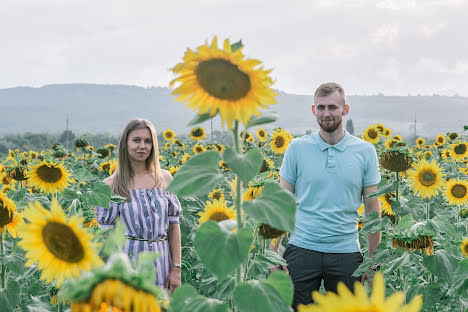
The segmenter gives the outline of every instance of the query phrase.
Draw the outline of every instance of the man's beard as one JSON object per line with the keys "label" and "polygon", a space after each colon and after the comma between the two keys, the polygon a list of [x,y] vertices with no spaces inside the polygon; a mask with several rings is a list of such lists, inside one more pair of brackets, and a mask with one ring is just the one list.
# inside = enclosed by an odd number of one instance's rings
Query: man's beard
{"label": "man's beard", "polygon": [[341,117],[335,122],[331,123],[327,125],[326,125],[322,122],[318,120],[318,123],[321,129],[322,129],[326,132],[331,133],[335,131],[340,125],[342,121],[342,117]]}

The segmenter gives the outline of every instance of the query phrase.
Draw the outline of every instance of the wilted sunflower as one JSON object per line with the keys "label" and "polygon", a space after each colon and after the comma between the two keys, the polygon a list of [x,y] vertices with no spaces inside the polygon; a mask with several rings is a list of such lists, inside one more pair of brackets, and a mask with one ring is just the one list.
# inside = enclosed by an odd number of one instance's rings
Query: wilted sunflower
{"label": "wilted sunflower", "polygon": [[28,179],[26,170],[23,166],[17,165],[10,171],[9,172],[10,177],[14,180],[18,181],[19,182],[24,181]]}
{"label": "wilted sunflower", "polygon": [[395,194],[389,193],[391,194],[385,194],[379,197],[378,199],[381,204],[382,216],[387,216],[394,224],[396,220],[396,216],[391,207],[391,205],[395,199]]}
{"label": "wilted sunflower", "polygon": [[398,151],[394,151],[390,150],[392,151],[387,151],[381,154],[380,158],[380,162],[383,167],[388,170],[395,172],[401,172],[405,171],[411,167],[412,161],[411,157],[403,152]]}
{"label": "wilted sunflower", "polygon": [[416,141],[417,146],[419,147],[424,145],[425,144],[425,140],[422,138],[418,138]]}
{"label": "wilted sunflower", "polygon": [[380,141],[380,131],[374,126],[369,126],[368,128],[364,130],[362,137],[362,139],[373,144],[379,143]]}
{"label": "wilted sunflower", "polygon": [[312,292],[312,296],[315,303],[306,305],[298,304],[298,312],[341,312],[345,311],[350,312],[372,312],[376,311],[385,312],[418,312],[422,307],[423,301],[420,295],[415,296],[409,304],[405,305],[405,294],[401,291],[394,293],[385,299],[385,284],[382,272],[377,272],[373,280],[373,287],[371,296],[368,298],[367,291],[361,283],[356,282],[354,288],[354,293],[347,288],[344,283],[340,282],[337,288],[337,294],[333,292],[327,292],[324,295],[317,291]]}
{"label": "wilted sunflower", "polygon": [[180,168],[180,166],[174,167],[176,166],[170,166],[169,171],[169,172],[173,177]]}
{"label": "wilted sunflower", "polygon": [[182,150],[185,149],[185,144],[181,141],[179,139],[175,139],[173,143],[174,143],[174,146],[176,146]]}
{"label": "wilted sunflower", "polygon": [[17,211],[15,203],[10,199],[2,192],[0,192],[0,233],[3,233],[5,235],[6,229],[14,239],[16,236],[16,229],[18,225],[22,223],[23,220],[21,214]]}
{"label": "wilted sunflower", "polygon": [[446,143],[446,139],[444,135],[440,134],[436,137],[435,144],[438,144],[436,145],[441,146],[445,144]]}
{"label": "wilted sunflower", "polygon": [[30,266],[38,261],[38,269],[42,271],[41,275],[41,279],[49,283],[56,279],[56,287],[60,287],[65,279],[73,278],[79,276],[82,270],[88,271],[95,266],[101,265],[101,261],[99,257],[96,253],[97,245],[92,242],[92,235],[85,230],[82,225],[84,219],[74,216],[67,218],[62,208],[54,197],[51,203],[51,210],[46,209],[38,202],[30,203],[28,208],[23,211],[24,218],[28,219],[29,223],[18,226],[18,235],[21,240],[18,245],[26,251],[26,257],[28,260],[25,265]]}
{"label": "wilted sunflower", "polygon": [[162,136],[163,134],[163,138],[167,141],[173,141],[175,139],[175,135],[176,136],[174,131],[170,129],[166,129],[165,131],[164,129]]}
{"label": "wilted sunflower", "polygon": [[216,200],[216,199],[211,202],[207,201],[203,212],[199,212],[198,214],[200,217],[198,221],[200,225],[209,220],[213,220],[218,222],[229,219],[235,220],[236,216],[236,210],[232,207],[227,207],[227,202],[223,199]]}
{"label": "wilted sunflower", "polygon": [[66,188],[67,188],[72,181],[70,172],[64,168],[62,164],[57,164],[53,162],[42,161],[42,162],[34,166],[33,166],[31,170],[27,172],[27,176],[31,185],[36,188],[47,194],[52,194],[56,192],[62,192]]}
{"label": "wilted sunflower", "polygon": [[285,232],[285,231],[274,228],[267,224],[261,224],[259,227],[259,232],[261,236],[267,239],[272,239],[277,238],[286,233]]}
{"label": "wilted sunflower", "polygon": [[180,75],[170,83],[171,87],[176,83],[180,83],[179,87],[173,91],[173,95],[178,95],[176,101],[188,102],[187,107],[198,110],[198,114],[208,113],[213,117],[219,112],[223,125],[226,123],[229,129],[232,129],[234,119],[246,124],[252,116],[260,116],[259,109],[276,103],[274,97],[278,95],[270,88],[274,81],[268,75],[271,71],[258,66],[262,63],[254,59],[245,59],[241,47],[233,51],[229,39],[224,41],[223,49],[218,48],[217,40],[215,36],[210,46],[207,42],[195,51],[188,49],[184,56],[184,62],[178,64],[173,68],[173,72]]}
{"label": "wilted sunflower", "polygon": [[412,251],[422,253],[424,252],[428,255],[434,255],[433,240],[431,237],[423,235],[411,240],[397,239],[399,238],[392,237],[392,247],[397,247],[407,251]]}
{"label": "wilted sunflower", "polygon": [[460,246],[460,248],[462,252],[465,256],[466,257],[468,258],[468,238],[465,238],[462,242]]}
{"label": "wilted sunflower", "polygon": [[193,148],[192,149],[195,154],[198,154],[206,151],[206,150],[203,146],[199,144],[195,144]]}
{"label": "wilted sunflower", "polygon": [[468,181],[458,179],[454,179],[446,183],[444,190],[444,195],[448,202],[452,205],[457,205],[461,206],[468,202]]}
{"label": "wilted sunflower", "polygon": [[243,200],[246,201],[250,201],[259,197],[262,191],[263,187],[264,186],[249,186],[249,187],[243,194]]}
{"label": "wilted sunflower", "polygon": [[225,196],[222,190],[218,188],[217,188],[208,194],[208,197],[214,200],[220,200],[220,199],[224,200],[225,198]]}
{"label": "wilted sunflower", "polygon": [[99,158],[105,158],[110,156],[111,155],[111,151],[108,149],[104,147],[98,149],[97,148],[96,153],[100,154]]}
{"label": "wilted sunflower", "polygon": [[195,141],[201,141],[204,137],[205,139],[206,134],[205,129],[202,127],[194,127],[190,132],[190,137]]}
{"label": "wilted sunflower", "polygon": [[266,141],[268,137],[267,133],[263,128],[259,128],[258,130],[257,128],[256,135],[257,137],[260,142],[264,142]]}
{"label": "wilted sunflower", "polygon": [[452,141],[459,137],[459,134],[455,132],[452,132],[447,134],[447,139],[448,137],[449,141]]}
{"label": "wilted sunflower", "polygon": [[428,162],[424,159],[421,159],[408,174],[409,180],[411,184],[410,186],[415,192],[419,196],[423,198],[431,198],[434,196],[438,195],[439,190],[441,189],[444,183],[444,179],[445,175],[439,165],[435,160]]}
{"label": "wilted sunflower", "polygon": [[460,143],[450,145],[450,155],[454,160],[458,161],[462,161],[466,158],[468,158],[468,143],[464,142],[458,142]]}
{"label": "wilted sunflower", "polygon": [[112,144],[108,144],[103,147],[107,149],[111,151],[110,152],[114,151],[116,147],[116,145]]}
{"label": "wilted sunflower", "polygon": [[154,296],[154,295],[142,289],[138,289],[118,279],[106,279],[95,285],[90,297],[84,302],[79,302],[71,304],[71,312],[85,312],[96,311],[103,306],[108,309],[104,311],[143,312],[149,311],[156,312],[161,311],[158,301]]}
{"label": "wilted sunflower", "polygon": [[289,137],[284,133],[281,131],[277,131],[279,132],[274,132],[271,137],[270,146],[272,151],[276,154],[284,154],[288,147],[290,142],[290,137]]}
{"label": "wilted sunflower", "polygon": [[86,140],[82,138],[79,138],[75,140],[75,147],[78,149],[80,149],[85,147],[89,145],[89,144]]}

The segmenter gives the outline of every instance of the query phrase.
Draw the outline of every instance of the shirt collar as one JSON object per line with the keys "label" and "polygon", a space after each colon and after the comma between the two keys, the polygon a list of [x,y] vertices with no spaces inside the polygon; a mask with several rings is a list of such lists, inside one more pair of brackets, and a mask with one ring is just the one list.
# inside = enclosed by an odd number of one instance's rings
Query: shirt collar
{"label": "shirt collar", "polygon": [[320,136],[319,131],[318,131],[314,134],[316,142],[317,142],[321,150],[322,151],[323,151],[329,148],[333,148],[338,150],[342,152],[345,150],[348,144],[348,140],[350,135],[346,129],[344,129],[345,133],[345,135],[341,141],[334,145],[330,145],[324,141],[323,140]]}

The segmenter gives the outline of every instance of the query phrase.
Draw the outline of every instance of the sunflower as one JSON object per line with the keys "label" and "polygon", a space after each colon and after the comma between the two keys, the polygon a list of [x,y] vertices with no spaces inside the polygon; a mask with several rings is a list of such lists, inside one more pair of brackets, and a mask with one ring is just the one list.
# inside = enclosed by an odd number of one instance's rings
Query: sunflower
{"label": "sunflower", "polygon": [[224,200],[225,198],[225,196],[222,190],[218,188],[217,188],[208,194],[208,197],[214,200],[220,200],[220,199]]}
{"label": "sunflower", "polygon": [[28,179],[26,169],[22,166],[15,166],[9,173],[10,177],[14,180],[18,181],[19,182],[24,181]]}
{"label": "sunflower", "polygon": [[444,149],[441,154],[442,158],[445,160],[449,160],[450,156],[451,158],[450,154],[450,150],[446,149]]}
{"label": "sunflower", "polygon": [[225,146],[222,144],[218,144],[220,143],[216,144],[216,148],[219,153],[223,153],[225,149]]}
{"label": "sunflower", "polygon": [[170,166],[169,171],[169,172],[173,177],[180,168],[180,166],[174,167],[175,166]]}
{"label": "sunflower", "polygon": [[375,128],[382,134],[385,128],[385,126],[383,124],[379,123],[378,123],[374,125],[374,129]]}
{"label": "sunflower", "polygon": [[176,135],[174,131],[170,129],[165,129],[167,130],[164,130],[162,134],[163,138],[167,141],[172,141],[174,140]]}
{"label": "sunflower", "polygon": [[379,197],[378,199],[381,204],[382,216],[382,217],[387,216],[394,224],[396,220],[396,216],[391,207],[391,205],[395,199],[395,194],[389,193],[391,194],[385,194]]}
{"label": "sunflower", "polygon": [[102,162],[100,165],[100,171],[106,171],[108,172],[110,170],[111,162],[105,161],[106,162]]}
{"label": "sunflower", "polygon": [[[86,301],[73,303],[71,306],[71,312],[105,311],[143,312],[150,311],[155,312],[160,312],[161,310],[158,301],[154,296],[154,295],[142,289],[138,289],[118,279],[106,279],[95,285],[90,296]],[[102,309],[106,307],[106,311]]]}
{"label": "sunflower", "polygon": [[219,163],[219,165],[220,169],[228,171],[230,171],[230,169],[227,164],[224,160],[220,160]]}
{"label": "sunflower", "polygon": [[21,214],[17,212],[16,206],[13,200],[9,199],[3,192],[0,192],[0,231],[4,236],[7,229],[13,238],[16,238],[16,230],[17,226],[23,222]]}
{"label": "sunflower", "polygon": [[[243,138],[244,142],[251,142],[253,143],[255,141],[253,135],[249,132],[247,132],[241,131],[239,135],[239,136],[242,141]],[[245,135],[245,139],[244,137]]]}
{"label": "sunflower", "polygon": [[30,266],[38,261],[38,269],[42,270],[41,279],[46,281],[46,283],[51,283],[55,278],[57,287],[60,287],[64,279],[73,278],[79,276],[81,270],[89,270],[95,266],[101,265],[101,261],[99,257],[95,252],[97,245],[91,242],[93,236],[85,230],[82,226],[84,219],[74,216],[67,218],[62,208],[54,197],[51,203],[51,210],[47,210],[38,202],[30,203],[28,208],[23,211],[23,215],[29,222],[18,227],[18,235],[21,240],[18,244],[25,250],[27,259],[26,266]]}
{"label": "sunflower", "polygon": [[418,138],[416,141],[417,146],[420,147],[424,145],[425,144],[425,140],[422,138]]}
{"label": "sunflower", "polygon": [[382,133],[382,135],[386,138],[390,137],[392,132],[391,131],[390,129],[386,128],[385,128]]}
{"label": "sunflower", "polygon": [[402,249],[406,251],[412,251],[421,253],[425,252],[429,256],[434,254],[434,250],[433,241],[432,237],[423,235],[413,239],[401,239],[392,237],[392,247],[397,247]]}
{"label": "sunflower", "polygon": [[455,132],[450,132],[452,133],[448,133],[447,136],[447,137],[449,141],[453,141],[460,136],[459,135],[459,134]]}
{"label": "sunflower", "polygon": [[207,42],[195,51],[188,49],[184,56],[184,62],[178,64],[173,68],[173,72],[180,75],[170,83],[171,87],[177,82],[181,85],[171,94],[178,95],[175,101],[188,102],[186,106],[198,111],[198,115],[208,113],[213,117],[219,112],[223,126],[225,122],[230,130],[232,128],[234,119],[245,124],[249,121],[252,115],[260,116],[259,108],[264,108],[276,103],[274,97],[278,96],[271,88],[273,81],[268,75],[271,71],[258,66],[262,63],[254,59],[245,59],[241,47],[234,51],[228,39],[224,41],[223,49],[218,48],[217,40],[215,36],[210,46]]}
{"label": "sunflower", "polygon": [[277,238],[286,233],[285,232],[285,231],[274,228],[267,224],[261,224],[259,227],[259,232],[261,236],[267,239],[272,239]]}
{"label": "sunflower", "polygon": [[4,185],[9,185],[12,181],[12,179],[10,175],[5,172],[2,172],[4,173],[0,174],[0,182]]}
{"label": "sunflower", "polygon": [[249,186],[249,187],[243,194],[243,200],[246,201],[250,201],[259,197],[262,191],[263,187],[264,186]]}
{"label": "sunflower", "polygon": [[446,183],[444,191],[444,195],[449,204],[453,205],[457,205],[461,206],[468,202],[468,181],[464,180],[454,179]]}
{"label": "sunflower", "polygon": [[236,210],[232,207],[227,207],[227,202],[223,199],[215,199],[211,202],[207,201],[203,212],[199,212],[198,214],[200,217],[198,221],[200,225],[201,224],[209,220],[213,220],[218,222],[229,219],[235,220],[236,216]]}
{"label": "sunflower", "polygon": [[412,160],[409,156],[404,153],[397,151],[391,150],[393,151],[388,151],[381,154],[380,159],[381,166],[388,170],[395,172],[402,172],[407,170],[407,169],[411,168]]}
{"label": "sunflower", "polygon": [[429,160],[432,156],[432,152],[430,151],[425,151],[424,154],[423,153],[425,159]]}
{"label": "sunflower", "polygon": [[267,177],[268,178],[280,179],[280,177],[277,171],[275,170],[273,171],[269,171],[269,173]]}
{"label": "sunflower", "polygon": [[440,134],[436,137],[435,144],[438,144],[436,145],[441,146],[445,144],[446,143],[446,139],[444,135]]}
{"label": "sunflower", "polygon": [[458,142],[460,143],[450,145],[450,155],[454,160],[458,161],[462,161],[466,158],[468,158],[468,143],[464,142]]}
{"label": "sunflower", "polygon": [[27,172],[27,176],[31,185],[36,188],[47,194],[52,194],[56,192],[62,192],[66,188],[67,188],[72,181],[70,172],[64,168],[62,164],[57,164],[53,162],[42,161],[42,162],[34,166],[33,166],[31,170]]}
{"label": "sunflower", "polygon": [[117,168],[118,164],[118,161],[117,160],[114,160],[110,161],[110,163],[109,174],[112,175]]}
{"label": "sunflower", "polygon": [[203,146],[199,144],[195,144],[192,150],[193,150],[194,153],[197,154],[201,153],[206,151],[206,150]]}
{"label": "sunflower", "polygon": [[281,131],[277,132],[274,132],[271,137],[270,146],[272,151],[276,154],[284,154],[290,142],[290,138],[286,134]]}
{"label": "sunflower", "polygon": [[266,131],[262,128],[258,128],[260,129],[257,129],[256,134],[257,137],[260,142],[264,142],[266,141],[268,136]]}
{"label": "sunflower", "polygon": [[373,144],[379,143],[380,141],[380,131],[374,126],[369,126],[368,128],[364,130],[362,137],[362,139],[369,142]]}
{"label": "sunflower", "polygon": [[165,151],[169,150],[171,147],[172,146],[171,141],[167,142],[166,142],[162,149]]}
{"label": "sunflower", "polygon": [[201,141],[204,137],[205,139],[206,134],[205,129],[202,127],[194,127],[190,132],[190,137],[195,141]]}
{"label": "sunflower", "polygon": [[261,168],[260,169],[260,173],[267,172],[265,171],[270,171],[270,170],[275,168],[275,166],[274,162],[270,159],[266,157],[264,157]]}
{"label": "sunflower", "polygon": [[415,165],[413,169],[408,174],[409,180],[411,184],[410,186],[415,192],[419,196],[423,198],[429,198],[438,195],[439,190],[443,187],[444,179],[445,175],[439,165],[435,160],[428,162],[424,159],[423,159]]}
{"label": "sunflower", "polygon": [[398,141],[402,141],[403,139],[400,135],[396,135],[391,138]]}
{"label": "sunflower", "polygon": [[185,144],[181,141],[179,139],[175,139],[173,143],[175,143],[173,144],[182,150],[186,149],[185,148]]}
{"label": "sunflower", "polygon": [[329,292],[325,294],[315,291],[311,294],[315,303],[307,305],[298,304],[298,312],[344,312],[342,311],[353,312],[388,311],[397,312],[419,312],[422,306],[423,302],[421,295],[415,296],[409,304],[405,305],[405,294],[401,291],[397,292],[386,298],[385,297],[385,284],[383,274],[378,271],[374,277],[372,293],[369,299],[366,289],[361,283],[356,282],[354,288],[354,293],[349,290],[341,281],[338,285],[337,293]]}
{"label": "sunflower", "polygon": [[465,256],[466,257],[468,258],[468,238],[465,238],[462,242],[460,246],[460,248],[462,252]]}

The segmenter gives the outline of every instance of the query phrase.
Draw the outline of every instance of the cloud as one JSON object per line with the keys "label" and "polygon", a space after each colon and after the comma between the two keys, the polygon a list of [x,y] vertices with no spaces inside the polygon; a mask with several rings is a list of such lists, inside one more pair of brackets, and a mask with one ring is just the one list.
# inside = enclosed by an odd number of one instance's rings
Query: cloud
{"label": "cloud", "polygon": [[426,57],[421,59],[417,62],[416,66],[420,71],[424,72],[428,72],[442,74],[460,75],[464,75],[468,74],[468,60],[460,60],[455,63],[454,66],[450,67],[444,64],[439,60],[434,59],[432,58]]}
{"label": "cloud", "polygon": [[393,24],[385,24],[380,26],[375,32],[371,33],[371,40],[374,44],[379,45],[391,45],[394,40],[398,37],[399,31],[399,25],[395,23],[391,23]]}
{"label": "cloud", "polygon": [[434,36],[438,34],[447,26],[446,23],[437,23],[439,24],[428,25],[424,25],[420,27],[419,32],[427,39],[429,39]]}

